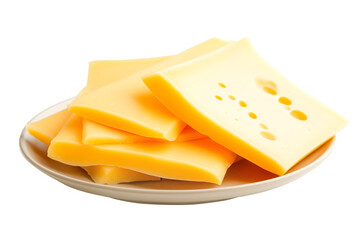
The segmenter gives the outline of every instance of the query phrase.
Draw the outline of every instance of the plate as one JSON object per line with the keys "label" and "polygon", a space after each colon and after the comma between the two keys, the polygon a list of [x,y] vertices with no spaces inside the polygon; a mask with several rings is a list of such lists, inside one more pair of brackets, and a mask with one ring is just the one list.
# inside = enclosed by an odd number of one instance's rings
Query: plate
{"label": "plate", "polygon": [[[319,165],[329,154],[334,147],[335,137],[329,140],[305,158],[292,168],[284,176],[277,176],[260,168],[253,164],[245,160],[240,161],[234,164],[229,168],[222,185],[218,185],[207,183],[179,181],[162,179],[161,181],[149,182],[142,182],[111,185],[103,185],[94,183],[84,170],[79,167],[66,165],[48,158],[46,153],[48,148],[38,140],[30,135],[24,128],[21,134],[19,144],[24,157],[34,166],[44,173],[66,185],[76,189],[90,193],[96,194],[122,200],[141,203],[164,204],[192,204],[219,201],[266,191],[288,183],[301,177]],[[73,99],[69,99],[53,106],[45,110],[33,118],[30,122],[36,121],[66,108]]]}

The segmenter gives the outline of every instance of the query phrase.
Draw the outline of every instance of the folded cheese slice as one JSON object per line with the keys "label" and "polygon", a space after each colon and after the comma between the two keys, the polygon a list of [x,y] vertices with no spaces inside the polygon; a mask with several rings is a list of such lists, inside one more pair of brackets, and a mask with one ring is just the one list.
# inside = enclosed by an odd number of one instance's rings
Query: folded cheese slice
{"label": "folded cheese slice", "polygon": [[183,180],[207,182],[221,184],[224,176],[229,166],[233,163],[237,156],[232,152],[214,142],[208,138],[198,140],[183,142],[153,142],[130,144],[92,145],[82,144],[82,119],[74,114],[60,131],[58,135],[52,140],[48,150],[48,156],[53,159],[71,165],[84,166],[99,165],[116,166],[164,178]]}
{"label": "folded cheese slice", "polygon": [[257,55],[246,38],[195,60],[169,68],[148,76],[143,79],[145,83],[158,99],[176,116],[201,133],[208,136],[216,142],[265,169],[276,174],[281,175],[316,148],[334,135],[346,125],[346,120],[327,107],[297,88],[284,77]]}
{"label": "folded cheese slice", "polygon": [[228,42],[214,38],[200,44],[175,56],[170,57],[159,63],[118,81],[117,81],[85,94],[82,94],[69,105],[69,110],[85,118],[102,124],[108,126],[146,137],[163,139],[173,141],[178,136],[185,126],[185,124],[168,111],[151,93],[141,80],[141,77],[146,74],[152,73],[173,65],[185,62],[220,48],[228,44]]}
{"label": "folded cheese slice", "polygon": [[[141,181],[149,181],[160,180],[160,178],[129,170],[116,167],[104,166],[98,165],[100,166],[89,166],[84,168],[88,173],[93,180],[97,183],[104,184],[112,184],[128,182]],[[26,128],[29,133],[42,142],[48,146],[52,140],[58,134],[60,130],[68,120],[72,114],[68,110],[63,110],[44,118],[38,121],[27,124]]]}
{"label": "folded cheese slice", "polygon": [[[83,120],[82,143],[87,144],[98,144],[96,145],[105,144],[126,144],[143,142],[160,141],[165,141],[159,139],[149,138],[130,133],[102,125],[86,119]],[[174,142],[178,142],[189,141],[204,138],[206,137],[188,126],[187,125]]]}

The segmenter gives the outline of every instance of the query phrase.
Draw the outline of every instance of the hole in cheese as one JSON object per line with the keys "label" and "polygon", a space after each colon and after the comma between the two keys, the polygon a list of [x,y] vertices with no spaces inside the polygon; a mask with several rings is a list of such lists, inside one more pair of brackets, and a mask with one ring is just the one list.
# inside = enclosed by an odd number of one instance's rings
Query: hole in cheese
{"label": "hole in cheese", "polygon": [[269,140],[273,140],[272,141],[276,140],[276,139],[275,135],[269,132],[262,131],[261,133],[260,131],[261,136]]}
{"label": "hole in cheese", "polygon": [[246,107],[248,105],[243,101],[239,101],[239,105],[242,107]]}
{"label": "hole in cheese", "polygon": [[279,100],[279,102],[285,105],[291,105],[292,103],[292,101],[288,98],[284,97],[280,97]]}
{"label": "hole in cheese", "polygon": [[219,100],[223,100],[223,98],[217,95],[214,97]]}
{"label": "hole in cheese", "polygon": [[226,88],[226,85],[220,82],[219,81],[218,85],[223,88]]}
{"label": "hole in cheese", "polygon": [[277,91],[269,87],[265,86],[263,88],[264,92],[265,92],[272,95],[276,95],[277,93]]}
{"label": "hole in cheese", "polygon": [[250,117],[254,119],[257,119],[257,115],[255,113],[251,112],[248,113],[249,117]]}
{"label": "hole in cheese", "polygon": [[237,99],[233,96],[231,95],[227,96],[230,98],[228,99],[235,100]]}
{"label": "hole in cheese", "polygon": [[298,110],[293,110],[293,112],[292,110],[290,114],[292,114],[290,115],[299,120],[305,121],[306,119],[307,121],[307,115],[304,113]]}
{"label": "hole in cheese", "polygon": [[265,92],[272,95],[276,95],[277,93],[277,85],[272,81],[268,81],[261,79],[256,79],[256,84]]}
{"label": "hole in cheese", "polygon": [[266,130],[269,129],[265,124],[261,123],[260,122],[259,126],[264,129]]}

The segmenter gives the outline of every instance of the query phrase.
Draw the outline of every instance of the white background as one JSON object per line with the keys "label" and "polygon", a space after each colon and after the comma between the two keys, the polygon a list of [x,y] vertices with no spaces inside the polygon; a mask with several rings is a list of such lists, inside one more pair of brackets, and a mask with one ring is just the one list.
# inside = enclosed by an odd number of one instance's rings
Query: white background
{"label": "white background", "polygon": [[[41,1],[0,1],[0,76],[1,120],[0,221],[0,239],[18,239],[22,236],[37,239],[232,239],[359,239],[360,191],[359,171],[360,127],[360,73],[360,10],[355,1],[250,1],[154,1]],[[349,120],[349,125],[338,136],[334,151],[318,168],[302,178],[287,185],[267,192],[216,203],[178,206],[135,204],[89,194],[72,189],[50,178],[33,167],[22,157],[18,145],[19,135],[26,122],[36,114],[51,105],[76,95],[86,83],[88,61],[100,59],[123,59],[149,57],[174,54],[214,36],[226,39],[240,39],[247,35],[259,53],[299,87],[337,111]]]}

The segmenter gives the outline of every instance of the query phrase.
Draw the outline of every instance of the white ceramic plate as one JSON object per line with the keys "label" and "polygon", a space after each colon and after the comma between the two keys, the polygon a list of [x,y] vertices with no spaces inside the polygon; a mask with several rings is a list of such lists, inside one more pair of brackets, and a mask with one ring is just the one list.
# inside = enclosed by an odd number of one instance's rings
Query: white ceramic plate
{"label": "white ceramic plate", "polygon": [[[309,172],[326,158],[334,146],[334,138],[329,140],[282,176],[277,176],[264,170],[245,160],[237,162],[231,166],[226,175],[223,184],[219,186],[213,184],[181,181],[163,180],[156,182],[143,182],[112,185],[102,185],[94,183],[82,168],[66,165],[48,158],[46,153],[47,147],[28,133],[24,128],[20,137],[20,147],[25,158],[33,165],[44,173],[70,187],[87,192],[132,202],[164,204],[187,204],[200,203],[224,200],[242,196],[261,192],[275,188],[295,180]],[[67,104],[73,99],[69,99],[53,106],[45,110],[33,118],[30,122],[39,120],[54,113],[66,108]]]}

